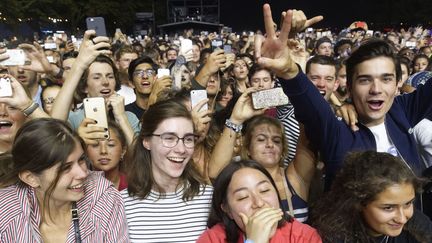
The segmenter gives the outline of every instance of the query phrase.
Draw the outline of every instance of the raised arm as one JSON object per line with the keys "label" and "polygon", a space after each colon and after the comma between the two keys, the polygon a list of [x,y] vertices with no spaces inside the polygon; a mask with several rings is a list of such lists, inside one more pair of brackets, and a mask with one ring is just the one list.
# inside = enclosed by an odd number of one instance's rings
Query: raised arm
{"label": "raised arm", "polygon": [[[235,141],[236,143],[237,133],[231,128],[224,126],[223,132],[221,136],[217,142],[212,152],[209,164],[209,178],[216,178],[220,171],[232,160]],[[256,115],[263,114],[265,110],[257,110],[253,109],[252,102],[250,94],[257,90],[254,88],[249,88],[241,95],[235,105],[232,113],[229,119],[231,123],[232,123],[238,126],[243,124],[247,120]]]}
{"label": "raised arm", "polygon": [[59,98],[55,100],[51,114],[53,118],[64,120],[68,119],[69,110],[65,107],[70,107],[72,103],[74,93],[77,87],[83,73],[95,59],[98,55],[103,54],[109,54],[112,52],[108,50],[103,50],[100,48],[110,48],[109,40],[108,37],[99,36],[95,37],[95,30],[87,30],[84,35],[82,43],[80,47],[79,54],[71,69],[71,71],[64,83],[58,95]]}

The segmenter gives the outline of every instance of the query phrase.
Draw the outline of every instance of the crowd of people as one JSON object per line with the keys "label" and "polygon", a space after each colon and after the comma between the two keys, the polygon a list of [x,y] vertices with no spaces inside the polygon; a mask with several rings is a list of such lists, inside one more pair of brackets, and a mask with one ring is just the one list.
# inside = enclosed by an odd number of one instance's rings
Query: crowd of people
{"label": "crowd of people", "polygon": [[[0,48],[0,242],[211,242],[248,243],[305,242],[395,243],[432,242],[432,80],[432,31],[420,27],[383,32],[369,30],[365,22],[357,21],[339,33],[313,29],[313,25],[322,20],[322,15],[308,19],[300,9],[283,12],[280,26],[274,23],[270,6],[266,3],[263,8],[265,30],[238,34],[184,31],[183,35],[145,36],[135,41],[117,30],[114,37],[97,36],[95,30],[87,30],[82,38],[70,40],[66,34],[30,43],[16,41],[5,43]],[[85,103],[99,96],[104,102],[103,112],[107,125],[89,116]],[[26,57],[25,65],[2,65],[8,60],[7,49],[22,49]],[[286,97],[288,101],[273,107],[258,108],[254,95],[267,91],[264,103]],[[3,95],[2,89],[10,85],[12,94]],[[202,99],[196,99],[199,92],[206,94]]]}

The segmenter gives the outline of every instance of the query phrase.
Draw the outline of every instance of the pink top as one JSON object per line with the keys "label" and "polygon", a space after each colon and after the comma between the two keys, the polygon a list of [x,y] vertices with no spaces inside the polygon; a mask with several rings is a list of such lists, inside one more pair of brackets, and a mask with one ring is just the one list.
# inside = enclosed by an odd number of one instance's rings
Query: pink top
{"label": "pink top", "polygon": [[[289,222],[280,228],[276,230],[274,236],[270,239],[269,243],[322,243],[322,241],[316,230],[308,225],[299,222],[295,220],[293,222]],[[226,239],[224,226],[222,224],[218,224],[207,230],[198,238],[197,243],[225,243]],[[245,239],[241,233],[237,243],[243,243]]]}

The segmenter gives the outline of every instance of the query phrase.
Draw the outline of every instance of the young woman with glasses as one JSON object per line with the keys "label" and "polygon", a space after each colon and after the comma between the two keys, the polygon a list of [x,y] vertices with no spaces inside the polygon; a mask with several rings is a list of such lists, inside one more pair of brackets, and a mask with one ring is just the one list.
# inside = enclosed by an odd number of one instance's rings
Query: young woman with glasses
{"label": "young woman with glasses", "polygon": [[205,185],[200,174],[191,160],[197,138],[195,134],[191,115],[185,106],[173,100],[166,100],[154,104],[143,114],[141,132],[126,157],[126,167],[128,182],[128,188],[122,192],[124,200],[129,229],[129,236],[132,241],[147,242],[179,242],[179,238],[183,242],[194,242],[205,229],[211,202],[212,187]]}

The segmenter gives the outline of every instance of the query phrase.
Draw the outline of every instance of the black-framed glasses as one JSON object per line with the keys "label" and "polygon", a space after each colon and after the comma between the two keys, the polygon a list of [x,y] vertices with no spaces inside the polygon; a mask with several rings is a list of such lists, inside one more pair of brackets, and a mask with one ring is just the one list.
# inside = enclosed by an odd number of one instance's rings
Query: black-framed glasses
{"label": "black-framed glasses", "polygon": [[143,77],[145,73],[148,77],[154,76],[156,72],[155,70],[151,69],[147,69],[145,70],[137,70],[133,72],[133,76],[136,76]]}
{"label": "black-framed glasses", "polygon": [[185,147],[188,148],[194,148],[196,140],[197,140],[198,136],[194,134],[187,134],[183,137],[182,138],[173,133],[164,133],[160,134],[152,134],[152,136],[156,136],[160,137],[163,145],[164,146],[168,148],[172,148],[176,146],[178,144],[179,140],[182,140]]}

